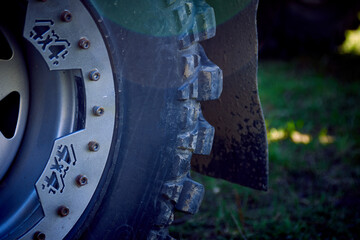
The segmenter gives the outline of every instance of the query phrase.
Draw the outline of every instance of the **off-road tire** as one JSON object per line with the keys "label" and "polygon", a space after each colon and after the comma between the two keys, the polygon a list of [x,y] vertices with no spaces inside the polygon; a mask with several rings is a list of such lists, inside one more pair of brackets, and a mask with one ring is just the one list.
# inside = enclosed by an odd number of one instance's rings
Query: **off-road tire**
{"label": "off-road tire", "polygon": [[[132,75],[134,71],[140,71],[129,66],[135,61],[144,62],[144,66],[149,66],[148,57],[156,58],[150,69],[160,67],[160,73],[149,69],[139,70],[155,79],[162,78],[171,85],[170,89],[157,89],[163,87],[161,83],[153,82],[151,87],[135,86],[130,86],[125,82],[123,91],[128,92],[126,98],[135,99],[138,91],[145,92],[141,102],[127,108],[133,108],[135,114],[141,113],[138,107],[149,110],[155,106],[158,116],[152,112],[141,115],[139,130],[130,134],[142,139],[147,135],[151,137],[142,143],[148,146],[141,157],[137,156],[137,164],[142,167],[134,167],[133,162],[135,156],[124,156],[124,161],[121,166],[118,162],[106,193],[91,223],[87,222],[85,230],[81,239],[173,239],[168,234],[168,227],[174,219],[174,211],[179,211],[194,214],[198,211],[204,192],[204,187],[190,178],[190,162],[192,154],[210,154],[215,129],[201,115],[200,101],[213,100],[219,98],[222,90],[222,72],[218,67],[208,60],[202,48],[198,42],[214,36],[216,23],[213,9],[203,1],[179,1],[167,1],[164,11],[171,11],[182,33],[178,36],[173,36],[162,38],[140,36],[136,33],[126,33],[129,41],[136,39],[134,44],[125,44],[125,51],[130,51],[129,46],[135,47],[148,46],[141,56],[134,54],[130,58],[120,59],[113,59],[114,63],[121,63],[132,69],[127,73]],[[104,29],[113,37],[118,29],[104,20]],[[130,143],[126,148],[135,152],[139,150],[139,143]],[[155,146],[149,142],[155,135],[160,135],[161,140]],[[133,178],[145,170],[142,168],[147,169],[141,181],[136,182]],[[125,196],[127,191],[126,186],[137,188],[134,194]],[[154,123],[160,121],[163,132],[159,133],[159,129],[154,129]],[[147,102],[150,95],[155,97],[160,93],[161,97],[152,102]],[[166,77],[170,70],[174,78]],[[109,38],[109,47],[119,43],[112,43]],[[123,132],[123,141],[128,141]],[[155,117],[148,124],[147,119]],[[120,54],[111,54],[116,57]],[[164,52],[157,54],[159,50]],[[124,75],[118,72],[118,76]],[[133,129],[129,126],[124,128]]]}

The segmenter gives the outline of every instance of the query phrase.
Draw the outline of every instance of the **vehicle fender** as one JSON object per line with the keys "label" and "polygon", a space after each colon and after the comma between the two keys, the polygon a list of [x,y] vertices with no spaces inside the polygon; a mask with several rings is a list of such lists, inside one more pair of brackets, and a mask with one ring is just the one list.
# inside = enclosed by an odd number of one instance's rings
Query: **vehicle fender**
{"label": "vehicle fender", "polygon": [[[259,190],[266,190],[268,185],[268,152],[265,123],[259,98],[257,81],[258,53],[256,22],[257,0],[233,0],[223,4],[218,0],[210,0],[209,4],[214,7],[218,25],[215,37],[204,42],[202,44],[209,58],[223,70],[223,91],[220,99],[202,103],[203,115],[215,128],[215,136],[211,156],[194,155],[192,159],[192,169],[205,175],[222,179]],[[229,19],[234,9],[240,9],[237,13]]]}

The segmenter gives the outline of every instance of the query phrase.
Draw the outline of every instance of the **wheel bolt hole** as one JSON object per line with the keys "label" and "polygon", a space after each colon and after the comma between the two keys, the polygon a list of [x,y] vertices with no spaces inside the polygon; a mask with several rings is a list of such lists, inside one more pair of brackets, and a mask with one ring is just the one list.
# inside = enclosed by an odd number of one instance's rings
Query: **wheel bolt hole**
{"label": "wheel bolt hole", "polygon": [[38,232],[35,233],[33,237],[34,240],[45,240],[46,239],[46,235],[43,233],[38,231]]}
{"label": "wheel bolt hole", "polygon": [[87,184],[88,184],[88,179],[87,177],[83,175],[79,175],[76,180],[76,181],[79,186],[83,186]]}
{"label": "wheel bolt hole", "polygon": [[95,142],[96,141],[92,141],[88,143],[88,147],[90,151],[96,152],[98,151],[100,147],[99,143]]}
{"label": "wheel bolt hole", "polygon": [[66,206],[62,206],[58,208],[58,215],[62,217],[64,217],[68,215],[70,211],[69,208],[66,207]]}
{"label": "wheel bolt hole", "polygon": [[80,39],[78,43],[79,47],[83,49],[88,49],[90,46],[90,41],[86,38],[84,37]]}
{"label": "wheel bolt hole", "polygon": [[66,10],[64,10],[61,15],[61,20],[65,22],[71,22],[72,18],[72,15],[70,11]]}
{"label": "wheel bolt hole", "polygon": [[93,114],[97,116],[101,116],[103,115],[105,110],[104,109],[103,107],[98,106],[94,106],[93,109]]}
{"label": "wheel bolt hole", "polygon": [[96,69],[92,70],[89,74],[89,76],[90,80],[97,81],[99,80],[101,75],[100,76],[100,72]]}

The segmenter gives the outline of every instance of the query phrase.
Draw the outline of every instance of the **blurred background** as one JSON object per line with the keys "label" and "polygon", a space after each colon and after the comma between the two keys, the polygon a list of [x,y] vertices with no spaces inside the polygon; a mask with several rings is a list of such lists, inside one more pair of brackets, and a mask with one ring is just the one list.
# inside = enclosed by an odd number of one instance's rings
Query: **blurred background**
{"label": "blurred background", "polygon": [[260,0],[258,15],[259,57],[258,80],[260,97],[266,121],[269,149],[269,163],[270,173],[268,192],[257,191],[219,180],[192,173],[195,180],[204,184],[206,191],[199,213],[194,216],[178,214],[170,231],[172,236],[180,239],[360,239],[360,106],[360,26],[360,1],[345,1],[307,0],[282,0],[272,1]]}

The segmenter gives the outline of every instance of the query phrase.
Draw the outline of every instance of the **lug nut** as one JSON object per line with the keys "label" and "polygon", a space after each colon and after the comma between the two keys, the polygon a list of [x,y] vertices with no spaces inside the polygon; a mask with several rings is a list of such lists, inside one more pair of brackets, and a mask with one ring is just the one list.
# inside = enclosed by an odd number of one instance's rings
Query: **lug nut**
{"label": "lug nut", "polygon": [[87,184],[88,184],[88,179],[87,177],[83,175],[79,175],[76,179],[76,182],[78,186],[83,186]]}
{"label": "lug nut", "polygon": [[104,113],[104,108],[99,106],[94,106],[93,109],[93,114],[97,116],[102,116]]}
{"label": "lug nut", "polygon": [[80,39],[78,43],[79,47],[83,49],[88,49],[90,46],[90,41],[86,38],[84,37]]}
{"label": "lug nut", "polygon": [[70,211],[69,208],[66,207],[66,206],[62,206],[58,208],[58,215],[62,217],[64,217],[68,215]]}
{"label": "lug nut", "polygon": [[90,141],[88,144],[88,147],[90,151],[96,152],[98,151],[100,147],[99,143],[98,143],[94,141]]}
{"label": "lug nut", "polygon": [[71,22],[72,18],[72,15],[70,11],[66,10],[64,10],[61,15],[61,20],[65,22]]}
{"label": "lug nut", "polygon": [[89,76],[90,80],[97,81],[99,80],[101,75],[100,76],[100,72],[96,69],[92,70],[89,74]]}
{"label": "lug nut", "polygon": [[46,235],[43,233],[39,231],[35,233],[33,237],[34,240],[45,240],[46,239]]}

